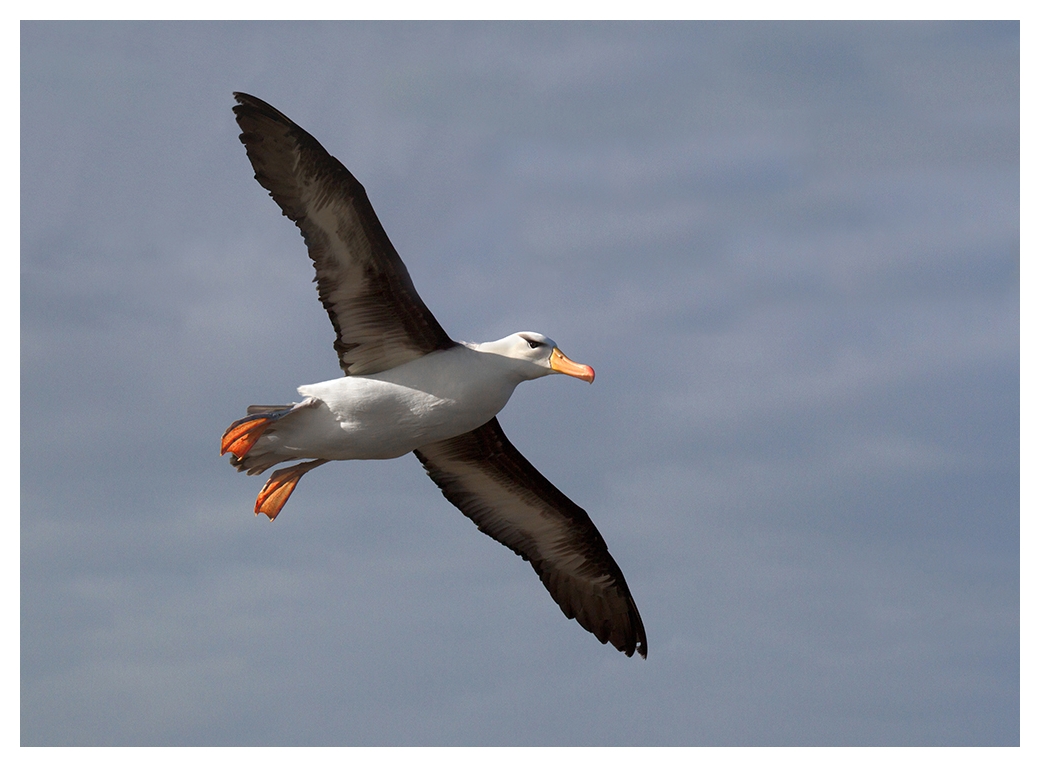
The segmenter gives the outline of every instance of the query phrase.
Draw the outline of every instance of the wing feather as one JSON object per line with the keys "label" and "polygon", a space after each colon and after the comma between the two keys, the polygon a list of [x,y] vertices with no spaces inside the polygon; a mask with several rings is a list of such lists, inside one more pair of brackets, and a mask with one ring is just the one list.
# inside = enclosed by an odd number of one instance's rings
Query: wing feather
{"label": "wing feather", "polygon": [[496,417],[476,430],[422,447],[414,452],[447,499],[478,525],[479,529],[530,562],[566,617],[575,619],[603,643],[609,643],[630,657],[637,651],[645,659],[647,650],[645,630],[623,575],[589,516],[538,472],[506,438]]}
{"label": "wing feather", "polygon": [[264,101],[243,93],[233,94],[238,102],[234,109],[248,157],[254,169],[257,181],[264,187],[289,219],[299,227],[315,267],[319,298],[328,313],[336,334],[334,347],[345,375],[374,374],[454,344],[418,295],[404,265],[380,223],[360,182],[309,134]]}

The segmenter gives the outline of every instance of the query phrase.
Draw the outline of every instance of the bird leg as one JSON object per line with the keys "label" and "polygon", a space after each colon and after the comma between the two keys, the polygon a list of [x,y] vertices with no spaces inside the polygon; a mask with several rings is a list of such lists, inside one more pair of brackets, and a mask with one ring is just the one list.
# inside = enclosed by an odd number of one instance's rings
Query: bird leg
{"label": "bird leg", "polygon": [[318,459],[275,471],[270,477],[259,494],[253,512],[258,515],[263,512],[272,522],[289,498],[302,476],[309,471],[327,462],[325,459]]}

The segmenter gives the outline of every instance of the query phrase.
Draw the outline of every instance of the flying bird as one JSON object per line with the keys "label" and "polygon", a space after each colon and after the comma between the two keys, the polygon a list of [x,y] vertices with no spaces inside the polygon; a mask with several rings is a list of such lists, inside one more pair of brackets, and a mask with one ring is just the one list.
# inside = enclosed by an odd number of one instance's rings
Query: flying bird
{"label": "flying bird", "polygon": [[592,383],[594,369],[568,359],[551,339],[537,332],[520,332],[488,343],[458,343],[449,337],[417,293],[403,263],[379,221],[360,182],[308,133],[264,101],[243,93],[234,93],[240,137],[259,183],[300,230],[315,268],[318,295],[335,329],[334,347],[345,377],[298,387],[301,402],[280,406],[254,405],[222,435],[221,454],[230,453],[232,466],[253,476],[287,460],[298,462],[273,472],[256,499],[254,511],[274,521],[304,474],[331,460],[391,459],[413,452],[442,493],[485,533],[529,561],[560,609],[605,644],[609,642],[628,656],[648,654],[644,626],[623,575],[589,516],[534,468],[507,439],[496,417],[519,383],[557,373]]}

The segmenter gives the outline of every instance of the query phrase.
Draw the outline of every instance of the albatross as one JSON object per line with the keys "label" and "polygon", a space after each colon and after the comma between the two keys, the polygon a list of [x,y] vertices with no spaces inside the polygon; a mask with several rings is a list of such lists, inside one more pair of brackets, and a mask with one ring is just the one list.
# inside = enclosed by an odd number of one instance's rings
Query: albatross
{"label": "albatross", "polygon": [[300,402],[279,406],[254,405],[222,435],[221,454],[231,453],[231,465],[253,476],[287,460],[297,462],[272,473],[256,499],[254,511],[274,521],[305,473],[333,460],[392,459],[413,452],[445,497],[475,523],[479,529],[529,562],[565,616],[628,656],[648,654],[644,626],[622,573],[588,514],[553,485],[508,441],[496,417],[519,383],[558,373],[591,383],[596,375],[591,367],[569,360],[550,337],[534,332],[520,332],[485,344],[453,341],[420,298],[403,263],[379,221],[360,182],[308,133],[263,100],[237,92],[234,112],[255,177],[302,234],[315,268],[318,295],[335,329],[335,348],[344,377],[299,387]]}

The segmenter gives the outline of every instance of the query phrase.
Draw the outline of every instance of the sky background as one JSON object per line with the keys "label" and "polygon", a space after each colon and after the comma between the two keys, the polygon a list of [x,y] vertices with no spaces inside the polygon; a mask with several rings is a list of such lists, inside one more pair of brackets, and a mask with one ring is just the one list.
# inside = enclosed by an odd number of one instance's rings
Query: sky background
{"label": "sky background", "polygon": [[[29,745],[1011,745],[1019,743],[1019,43],[1018,24],[554,24],[22,23],[21,49],[21,741]],[[626,576],[648,631],[649,660],[625,657],[564,618],[527,563],[482,534],[439,494],[414,458],[328,465],[308,475],[274,524],[251,514],[262,479],[235,473],[218,453],[220,433],[252,403],[293,402],[296,386],[340,375],[302,238],[253,179],[231,110],[233,89],[266,99],[311,133],[359,178],[427,304],[454,338],[485,341],[519,330],[543,331],[598,374],[593,387],[561,376],[522,385],[499,418],[515,445],[593,518]]]}

